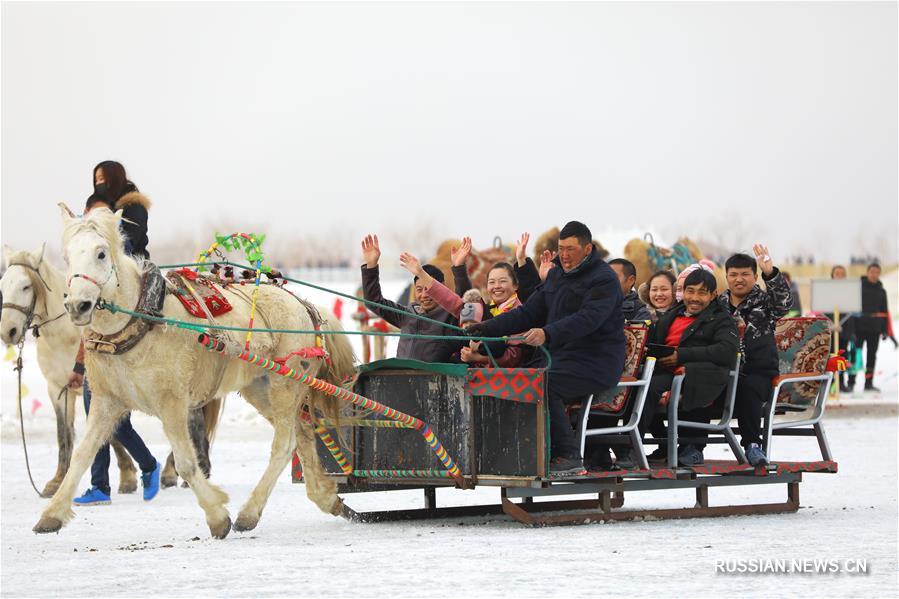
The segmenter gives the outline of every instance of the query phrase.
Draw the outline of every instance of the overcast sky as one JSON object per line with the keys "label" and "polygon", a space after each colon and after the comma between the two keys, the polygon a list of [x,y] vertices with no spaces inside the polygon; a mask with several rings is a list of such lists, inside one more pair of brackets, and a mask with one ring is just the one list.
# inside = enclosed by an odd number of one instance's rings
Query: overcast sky
{"label": "overcast sky", "polygon": [[776,257],[796,251],[844,262],[851,251],[888,251],[895,262],[897,239],[897,3],[265,3],[2,3],[2,239],[11,246],[58,245],[61,230],[56,203],[64,200],[79,211],[90,192],[91,167],[103,159],[117,159],[152,200],[150,249],[177,234],[190,234],[208,246],[213,223],[238,223],[281,239],[324,233],[354,253],[363,231],[432,231],[436,236],[472,234],[479,246],[577,218],[597,230],[656,231],[670,239],[682,232],[736,243],[769,242]]}

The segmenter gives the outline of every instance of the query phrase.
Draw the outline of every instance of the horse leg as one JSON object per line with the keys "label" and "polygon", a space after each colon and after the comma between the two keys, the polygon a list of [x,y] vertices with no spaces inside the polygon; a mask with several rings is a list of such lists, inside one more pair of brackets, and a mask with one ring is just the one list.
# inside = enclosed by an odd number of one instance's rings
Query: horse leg
{"label": "horse leg", "polygon": [[180,476],[188,482],[206,516],[206,520],[213,537],[221,539],[226,537],[231,527],[231,520],[225,505],[228,501],[228,495],[205,478],[199,468],[196,453],[190,439],[188,422],[189,418],[188,412],[180,410],[177,405],[168,408],[161,414],[164,431],[172,447],[176,468]]}
{"label": "horse leg", "polygon": [[340,515],[343,503],[337,495],[337,483],[325,473],[320,461],[316,448],[316,437],[312,425],[307,422],[300,422],[296,429],[296,451],[302,463],[303,478],[308,498],[324,512],[334,515]]}
{"label": "horse leg", "polygon": [[121,404],[105,401],[102,397],[94,396],[84,437],[73,452],[70,465],[61,483],[33,529],[37,533],[56,532],[75,515],[72,509],[72,500],[81,477],[90,465],[102,444],[111,436],[119,420],[127,411]]}
{"label": "horse leg", "polygon": [[110,443],[115,453],[120,475],[120,480],[118,490],[119,494],[127,494],[134,493],[137,488],[137,470],[130,455],[120,442],[113,437]]}
{"label": "horse leg", "polygon": [[198,460],[198,464],[205,478],[209,478],[211,467],[209,457],[209,442],[207,438],[207,434],[203,408],[195,408],[190,411],[189,416],[189,433],[197,455]]}
{"label": "horse leg", "polygon": [[[198,464],[204,477],[208,479],[210,474],[210,466],[208,454],[209,444],[206,435],[206,431],[203,408],[195,408],[190,410],[188,421],[189,434],[197,456]],[[185,488],[189,486],[186,480],[181,485]]]}
{"label": "horse leg", "polygon": [[262,477],[243,506],[234,524],[234,530],[239,532],[252,530],[256,527],[273,488],[279,476],[290,461],[294,442],[294,432],[291,421],[288,417],[287,421],[276,422],[269,463]]}
{"label": "horse leg", "polygon": [[177,485],[178,474],[175,468],[175,462],[174,453],[170,451],[166,460],[164,468],[161,474],[160,482],[163,488],[168,488]]}
{"label": "horse leg", "polygon": [[74,435],[73,427],[69,424],[74,418],[67,419],[67,394],[60,395],[62,388],[56,388],[51,385],[48,389],[48,394],[55,413],[57,425],[58,457],[57,469],[53,478],[47,482],[41,493],[41,497],[50,497],[55,493],[64,477],[71,460],[72,446]]}

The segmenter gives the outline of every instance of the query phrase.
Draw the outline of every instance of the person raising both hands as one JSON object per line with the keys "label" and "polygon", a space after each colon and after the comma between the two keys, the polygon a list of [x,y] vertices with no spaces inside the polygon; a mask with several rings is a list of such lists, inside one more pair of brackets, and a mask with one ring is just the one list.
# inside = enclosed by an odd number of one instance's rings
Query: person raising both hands
{"label": "person raising both hands", "polygon": [[[391,301],[383,297],[379,279],[379,263],[381,252],[377,235],[368,234],[361,242],[363,264],[361,268],[363,293],[363,298],[373,303],[367,304],[369,309],[389,323],[399,328],[401,333],[434,336],[453,335],[454,331],[438,323],[454,324],[455,317],[439,306],[430,295],[420,278],[416,276],[413,281],[413,286],[415,299],[408,307]],[[396,358],[412,359],[428,362],[449,362],[452,356],[463,344],[457,340],[428,339],[409,337],[402,337],[399,341]],[[426,263],[422,268],[425,273],[434,279],[442,282],[444,278],[442,271],[435,266]],[[430,320],[421,320],[417,315],[425,316]]]}

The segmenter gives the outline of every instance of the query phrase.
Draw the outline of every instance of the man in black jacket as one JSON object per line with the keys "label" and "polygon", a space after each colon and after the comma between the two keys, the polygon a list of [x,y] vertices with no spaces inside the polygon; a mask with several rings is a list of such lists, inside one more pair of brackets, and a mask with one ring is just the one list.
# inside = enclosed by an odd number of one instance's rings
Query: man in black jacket
{"label": "man in black jacket", "polygon": [[[772,378],[779,374],[779,357],[775,339],[776,322],[789,312],[792,301],[792,294],[789,285],[778,269],[774,266],[767,247],[757,243],[753,249],[755,257],[740,253],[732,256],[724,264],[729,288],[719,298],[719,302],[734,318],[741,333],[741,350],[744,357],[735,399],[734,414],[738,420],[741,433],[741,441],[750,464],[757,467],[768,463],[768,459],[761,447],[761,425],[763,404],[770,399]],[[757,275],[759,268],[766,286],[765,292],[757,284]]]}
{"label": "man in black jacket", "polygon": [[578,474],[584,472],[579,443],[565,409],[566,405],[585,401],[592,393],[599,393],[616,386],[622,373],[625,356],[621,291],[614,271],[601,259],[592,243],[592,234],[583,223],[571,221],[560,230],[557,266],[549,271],[545,281],[522,306],[468,329],[473,336],[500,336],[524,332],[524,339],[527,344],[537,346],[545,345],[552,356],[547,388],[551,435],[551,472],[556,475]]}
{"label": "man in black jacket", "polygon": [[[662,394],[670,389],[675,370],[681,365],[686,369],[680,405],[683,420],[709,423],[711,414],[708,408],[720,398],[726,389],[730,370],[734,367],[739,346],[736,324],[728,313],[715,300],[716,280],[713,274],[702,267],[691,272],[684,281],[683,301],[674,306],[662,316],[650,335],[648,342],[677,348],[671,355],[659,358],[651,381],[639,427],[642,436],[649,427],[657,411]],[[704,444],[700,441],[708,435],[701,431],[692,436],[701,440],[697,443],[682,444],[678,451],[678,463],[687,466],[702,464]]]}
{"label": "man in black jacket", "polygon": [[[867,269],[866,276],[862,278],[862,314],[855,319],[855,333],[858,352],[865,345],[867,349],[865,364],[865,391],[879,392],[878,388],[873,385],[873,379],[876,362],[876,356],[881,337],[885,340],[889,337],[889,317],[886,292],[880,280],[881,268],[878,263],[871,263]],[[849,391],[855,386],[855,375],[850,375],[848,383]]]}
{"label": "man in black jacket", "polygon": [[617,258],[608,262],[609,266],[616,272],[624,297],[622,307],[623,314],[626,321],[651,321],[651,316],[649,310],[645,304],[639,299],[637,291],[633,288],[636,282],[637,272],[635,265],[628,260],[621,258]]}

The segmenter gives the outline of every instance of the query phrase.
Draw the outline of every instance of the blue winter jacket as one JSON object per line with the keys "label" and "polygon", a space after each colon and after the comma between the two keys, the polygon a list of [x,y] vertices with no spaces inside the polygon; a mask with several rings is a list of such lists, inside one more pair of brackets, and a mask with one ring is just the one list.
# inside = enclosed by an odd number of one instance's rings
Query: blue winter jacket
{"label": "blue winter jacket", "polygon": [[567,273],[559,266],[550,270],[546,280],[521,307],[484,322],[484,336],[497,336],[521,333],[533,328],[543,328],[547,337],[546,346],[552,357],[551,374],[562,374],[590,380],[596,383],[598,388],[612,387],[618,383],[622,374],[625,356],[624,320],[622,309],[623,298],[616,274],[598,255],[595,247],[582,263]]}

